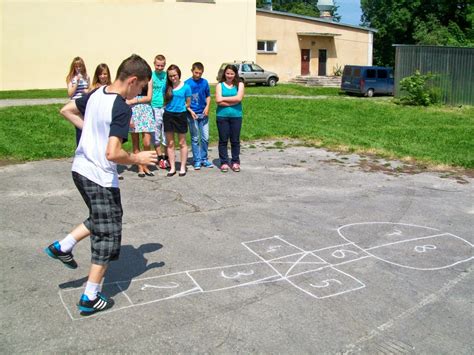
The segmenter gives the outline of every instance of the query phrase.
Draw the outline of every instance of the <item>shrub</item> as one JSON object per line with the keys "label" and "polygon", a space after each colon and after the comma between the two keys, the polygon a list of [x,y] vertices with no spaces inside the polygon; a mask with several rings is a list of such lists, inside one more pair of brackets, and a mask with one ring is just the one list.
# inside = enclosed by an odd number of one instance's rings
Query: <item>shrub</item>
{"label": "shrub", "polygon": [[337,64],[333,67],[334,76],[342,76],[343,70],[342,66],[341,66]]}
{"label": "shrub", "polygon": [[402,95],[400,99],[401,103],[403,104],[421,106],[428,106],[440,102],[441,96],[441,89],[433,85],[433,79],[437,76],[429,72],[423,76],[418,69],[412,76],[406,77],[400,81],[400,86],[402,91]]}

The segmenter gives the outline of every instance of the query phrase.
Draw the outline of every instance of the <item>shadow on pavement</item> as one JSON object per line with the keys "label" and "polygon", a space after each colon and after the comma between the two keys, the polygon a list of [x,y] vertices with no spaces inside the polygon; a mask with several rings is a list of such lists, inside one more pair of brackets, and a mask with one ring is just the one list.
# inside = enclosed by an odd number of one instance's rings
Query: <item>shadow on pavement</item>
{"label": "shadow on pavement", "polygon": [[[147,265],[148,259],[145,258],[145,254],[151,253],[157,251],[163,247],[162,244],[156,243],[151,243],[147,244],[144,244],[137,248],[131,245],[123,245],[121,248],[120,257],[118,261],[111,262],[104,279],[104,284],[107,284],[120,281],[120,287],[123,291],[127,290],[132,280],[149,270],[155,268],[162,267],[166,264],[163,262],[155,262]],[[72,288],[78,288],[84,285],[87,280],[87,276],[76,280],[66,282],[59,285],[59,288],[63,289]],[[117,293],[118,287],[107,287],[106,293],[108,297],[112,297]]]}

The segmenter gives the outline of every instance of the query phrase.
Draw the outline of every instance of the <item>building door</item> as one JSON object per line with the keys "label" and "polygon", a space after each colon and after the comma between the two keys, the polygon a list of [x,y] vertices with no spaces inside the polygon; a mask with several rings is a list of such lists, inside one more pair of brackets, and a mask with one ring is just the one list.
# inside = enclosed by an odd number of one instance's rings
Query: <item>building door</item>
{"label": "building door", "polygon": [[325,49],[320,49],[319,52],[319,56],[318,75],[321,76],[326,76],[326,70],[327,54],[327,50]]}
{"label": "building door", "polygon": [[310,50],[308,49],[301,49],[301,75],[309,75],[310,73]]}

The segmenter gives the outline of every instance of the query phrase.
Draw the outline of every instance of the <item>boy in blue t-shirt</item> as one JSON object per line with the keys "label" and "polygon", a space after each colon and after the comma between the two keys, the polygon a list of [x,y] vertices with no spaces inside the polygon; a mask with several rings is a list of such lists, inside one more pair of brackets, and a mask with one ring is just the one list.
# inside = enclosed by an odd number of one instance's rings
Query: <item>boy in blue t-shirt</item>
{"label": "boy in blue t-shirt", "polygon": [[209,127],[209,121],[208,116],[210,105],[210,90],[208,82],[206,79],[202,78],[204,67],[202,63],[197,62],[192,65],[192,77],[186,80],[185,82],[191,89],[192,93],[190,109],[190,113],[188,115],[188,122],[190,130],[194,170],[200,170],[202,165],[203,167],[212,168],[213,164],[209,162],[208,157]]}

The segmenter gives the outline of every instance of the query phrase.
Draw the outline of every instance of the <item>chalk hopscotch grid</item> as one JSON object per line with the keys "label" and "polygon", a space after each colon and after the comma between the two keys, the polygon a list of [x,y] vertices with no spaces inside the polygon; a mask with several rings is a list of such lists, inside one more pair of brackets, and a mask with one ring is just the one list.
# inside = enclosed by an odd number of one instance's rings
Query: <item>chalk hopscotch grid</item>
{"label": "chalk hopscotch grid", "polygon": [[[141,306],[162,301],[168,300],[199,293],[208,293],[227,290],[239,287],[286,281],[293,286],[314,298],[327,298],[333,295],[318,297],[301,288],[288,279],[301,275],[322,270],[326,268],[331,268],[354,279],[362,285],[356,289],[366,287],[363,283],[349,275],[332,267],[369,257],[368,256],[331,265],[312,252],[317,251],[324,250],[350,244],[352,243],[346,243],[339,245],[317,249],[308,252],[287,242],[279,236],[276,236],[240,243],[262,260],[254,262],[190,270],[163,275],[151,277],[142,278],[131,280],[131,283],[149,280],[158,280],[162,278],[178,275],[187,275],[197,287],[189,289],[174,295],[136,304],[130,298],[124,290],[120,287],[120,283],[124,283],[128,281],[116,281],[105,284],[102,286],[116,286],[127,299],[130,304],[125,306],[90,315],[86,318],[82,317],[74,317],[64,301],[61,292],[77,292],[78,289],[83,289],[84,287],[77,288],[59,291],[62,304],[66,309],[69,316],[72,320],[81,320],[137,306]],[[221,270],[238,267],[243,267],[263,264],[269,266],[276,274],[236,285],[208,290],[203,290],[190,273],[201,271]],[[246,243],[252,243],[277,238],[282,242],[298,249],[301,252],[265,260],[246,245]],[[293,269],[296,265],[301,264],[301,260],[307,255],[311,255],[320,260],[318,263],[324,264],[324,266],[287,276]],[[301,256],[296,262],[280,262],[287,264],[293,264],[284,276],[270,264],[291,256]],[[305,264],[315,264],[315,262],[309,262]],[[338,295],[349,291],[333,294]]]}
{"label": "chalk hopscotch grid", "polygon": [[[84,287],[59,291],[59,297],[69,316],[73,320],[80,320],[129,308],[200,293],[208,293],[227,290],[239,287],[286,281],[295,288],[316,299],[322,299],[336,296],[361,289],[367,286],[362,281],[336,268],[338,266],[347,264],[368,258],[375,258],[391,264],[407,268],[422,270],[438,270],[446,268],[471,260],[474,256],[445,266],[434,268],[418,268],[395,263],[372,254],[368,251],[397,244],[446,236],[455,237],[473,248],[473,244],[462,238],[450,233],[443,233],[398,241],[364,249],[349,240],[341,233],[342,229],[355,225],[386,224],[422,228],[437,231],[437,229],[409,224],[385,222],[368,222],[350,224],[339,227],[337,233],[347,242],[322,248],[306,251],[278,236],[263,238],[240,243],[261,261],[254,262],[190,270],[157,276],[124,281],[117,281],[105,284],[104,286],[115,285],[128,300],[129,305],[94,314],[88,317],[75,318],[70,311],[65,302],[61,292],[76,292]],[[186,275],[196,287],[165,297],[135,304],[119,284],[126,283],[140,282],[148,280],[157,280],[176,275]],[[235,276],[226,276],[224,270],[229,268],[244,267],[264,264],[276,274],[231,286],[224,287],[207,290],[203,289],[191,274],[202,271],[221,270],[222,278],[234,279],[240,276],[248,276],[253,274],[253,270],[249,273],[237,272]],[[346,277],[356,283],[356,287],[349,288],[342,291],[319,296],[312,293],[299,286],[291,280],[303,275],[317,272],[328,269]],[[298,252],[267,259],[254,250],[248,244],[257,243],[274,240],[299,251]],[[360,257],[331,264],[315,253],[332,249],[336,250],[330,255],[337,258],[345,258],[344,251],[357,254],[353,251],[339,248],[352,246],[366,254]],[[322,264],[316,268],[294,274],[289,274],[299,265],[314,265]],[[329,280],[342,286],[342,282],[334,278],[322,280],[320,285],[309,285],[316,288],[324,288],[329,286]],[[146,284],[140,289],[144,290],[147,286],[153,288],[169,288],[180,287],[176,282],[172,282],[176,286],[158,286]],[[286,272],[282,273],[271,264],[291,265]],[[308,255],[320,261],[303,262]],[[291,257],[297,257],[297,261],[283,261]],[[270,246],[266,251],[270,252],[277,251]],[[336,256],[335,252],[339,252],[340,256]]]}
{"label": "chalk hopscotch grid", "polygon": [[[352,276],[345,273],[334,267],[340,264],[330,264],[319,256],[314,254],[314,252],[334,248],[343,245],[348,245],[354,243],[345,243],[340,245],[318,249],[307,252],[281,238],[280,236],[273,236],[275,237],[266,238],[242,243],[248,250],[270,266],[281,276],[281,278],[289,283],[294,287],[305,293],[311,297],[318,299],[322,299],[339,295],[366,287],[364,283]],[[326,268],[330,268],[335,271],[345,275],[357,282],[360,286],[324,296],[318,296],[302,288],[294,283],[291,279],[301,275],[316,272]],[[285,243],[302,251],[302,255],[290,268],[283,276],[271,263],[272,260],[280,259],[283,257],[267,260],[257,253],[247,245],[253,243],[264,240],[268,240],[273,238],[278,239]],[[288,275],[293,268],[307,255],[311,255],[321,260],[325,265],[313,270],[309,270],[289,276]],[[368,258],[365,256],[358,259]],[[347,262],[352,262],[356,260],[351,260]]]}

